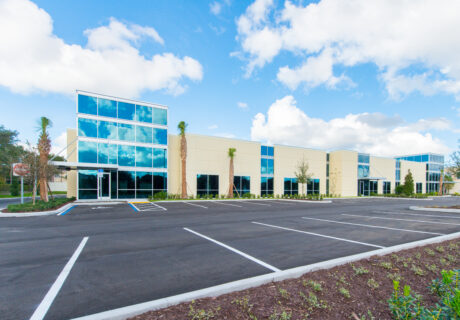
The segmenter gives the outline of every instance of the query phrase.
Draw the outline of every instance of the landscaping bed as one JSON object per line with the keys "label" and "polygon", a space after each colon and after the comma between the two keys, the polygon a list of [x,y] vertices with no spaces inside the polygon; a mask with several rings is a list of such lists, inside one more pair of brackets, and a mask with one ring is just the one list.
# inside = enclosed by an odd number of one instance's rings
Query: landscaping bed
{"label": "landscaping bed", "polygon": [[8,205],[7,209],[5,209],[1,212],[8,213],[34,212],[55,210],[67,204],[67,203],[75,201],[74,197],[70,198],[58,198],[50,199],[49,202],[46,202],[39,200],[37,200],[34,206],[32,201],[21,204],[12,204]]}
{"label": "landscaping bed", "polygon": [[[253,319],[287,320],[302,319],[394,319],[388,302],[394,291],[394,280],[399,281],[401,289],[406,285],[410,285],[412,294],[419,294],[423,306],[432,307],[441,300],[429,287],[433,280],[441,277],[441,270],[459,270],[460,246],[460,238],[449,241],[406,250],[383,256],[377,256],[329,269],[308,273],[299,278],[270,283],[262,286],[228,294],[213,298],[205,298],[150,312],[131,318],[137,320],[168,319]],[[408,319],[421,319],[416,316]]]}
{"label": "landscaping bed", "polygon": [[430,206],[427,208],[435,208],[450,209],[460,209],[460,205],[454,205],[452,206]]}

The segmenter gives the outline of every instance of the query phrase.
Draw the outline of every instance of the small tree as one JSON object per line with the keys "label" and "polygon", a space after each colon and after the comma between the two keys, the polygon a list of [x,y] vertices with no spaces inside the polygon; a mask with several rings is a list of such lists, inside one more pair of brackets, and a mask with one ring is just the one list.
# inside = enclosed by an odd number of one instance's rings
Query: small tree
{"label": "small tree", "polygon": [[[459,177],[460,175],[460,150],[453,152],[450,157],[451,157],[450,161],[451,163],[450,168],[451,166],[451,171],[453,175]],[[459,150],[460,148],[460,140],[458,140],[459,144]]]}
{"label": "small tree", "polygon": [[37,193],[38,178],[40,175],[40,159],[37,148],[33,147],[28,142],[28,149],[25,154],[23,158],[23,162],[29,167],[29,175],[25,176],[26,181],[33,186],[32,196],[32,200],[34,206],[36,201],[35,197]]}
{"label": "small tree", "polygon": [[229,148],[228,151],[228,157],[230,158],[229,169],[229,183],[228,198],[233,198],[233,192],[234,186],[233,182],[234,178],[234,158],[236,150],[236,148]]}
{"label": "small tree", "polygon": [[303,185],[309,182],[312,177],[312,174],[308,172],[309,168],[309,166],[308,161],[307,161],[303,158],[301,159],[297,165],[297,169],[295,173],[297,180],[300,185],[301,189],[301,195],[304,194]]}
{"label": "small tree", "polygon": [[404,189],[404,193],[407,195],[412,195],[414,192],[414,182],[411,171],[409,169],[408,172],[406,176],[405,175]]}

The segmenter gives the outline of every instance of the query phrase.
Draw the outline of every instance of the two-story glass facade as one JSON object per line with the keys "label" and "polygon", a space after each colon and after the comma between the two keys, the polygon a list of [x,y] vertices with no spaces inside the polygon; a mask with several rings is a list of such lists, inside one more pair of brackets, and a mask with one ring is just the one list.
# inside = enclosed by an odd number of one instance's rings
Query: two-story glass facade
{"label": "two-story glass facade", "polygon": [[439,187],[440,183],[441,173],[444,167],[444,156],[437,154],[427,153],[425,154],[421,154],[398,157],[397,156],[396,160],[402,160],[426,163],[426,193],[435,192],[439,192]]}
{"label": "two-story glass facade", "polygon": [[167,166],[168,144],[167,125],[168,111],[167,107],[148,103],[110,97],[81,91],[77,91],[77,153],[78,171],[77,180],[78,190],[77,195],[79,199],[123,199],[146,198],[155,193],[167,190]]}

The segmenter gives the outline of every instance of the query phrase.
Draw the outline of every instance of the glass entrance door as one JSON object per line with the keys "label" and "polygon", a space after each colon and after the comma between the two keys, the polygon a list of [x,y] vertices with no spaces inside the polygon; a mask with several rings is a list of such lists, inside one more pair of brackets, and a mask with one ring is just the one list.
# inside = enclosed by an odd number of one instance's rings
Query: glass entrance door
{"label": "glass entrance door", "polygon": [[102,200],[105,199],[110,199],[110,173],[108,172],[99,172],[98,175],[98,199]]}
{"label": "glass entrance door", "polygon": [[358,179],[358,196],[368,196],[370,195],[369,190],[369,180],[364,179],[360,179],[359,181]]}

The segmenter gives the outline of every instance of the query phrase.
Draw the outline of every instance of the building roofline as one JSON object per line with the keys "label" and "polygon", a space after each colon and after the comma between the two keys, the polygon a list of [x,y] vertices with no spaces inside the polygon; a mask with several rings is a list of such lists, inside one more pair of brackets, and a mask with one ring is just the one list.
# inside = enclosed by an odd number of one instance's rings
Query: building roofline
{"label": "building roofline", "polygon": [[151,106],[156,107],[160,107],[168,109],[170,108],[166,105],[158,104],[159,103],[154,103],[138,100],[123,98],[99,93],[91,92],[92,91],[78,90],[77,88],[76,93],[80,93],[89,94],[95,96],[99,96],[117,100],[117,101],[126,102]]}
{"label": "building roofline", "polygon": [[413,154],[410,154],[394,156],[394,158],[408,157],[413,156],[431,155],[442,156],[444,157],[444,155],[439,153],[427,152],[423,153]]}

